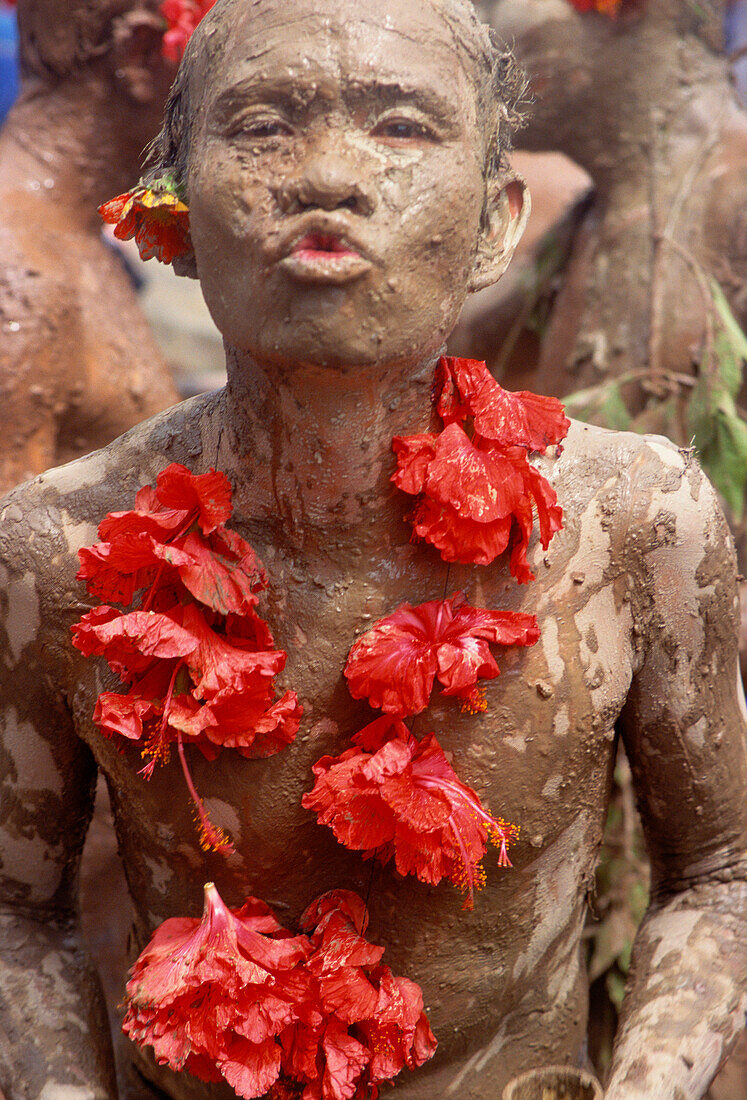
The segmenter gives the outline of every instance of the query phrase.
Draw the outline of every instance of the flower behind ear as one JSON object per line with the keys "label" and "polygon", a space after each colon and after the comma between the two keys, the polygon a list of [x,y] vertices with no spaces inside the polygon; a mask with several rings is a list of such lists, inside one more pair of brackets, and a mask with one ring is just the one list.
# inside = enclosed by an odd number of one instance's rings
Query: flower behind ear
{"label": "flower behind ear", "polygon": [[105,223],[114,225],[114,236],[121,240],[135,239],[142,259],[157,258],[161,263],[170,264],[176,259],[191,254],[192,247],[189,229],[189,208],[179,197],[175,189],[156,180],[151,186],[140,185],[131,191],[115,197],[99,207],[99,212]]}

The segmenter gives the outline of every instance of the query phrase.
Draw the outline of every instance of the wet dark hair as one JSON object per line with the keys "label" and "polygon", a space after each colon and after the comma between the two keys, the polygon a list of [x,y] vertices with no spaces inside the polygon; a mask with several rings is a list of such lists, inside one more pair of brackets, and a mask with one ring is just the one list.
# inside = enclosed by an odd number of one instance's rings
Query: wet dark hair
{"label": "wet dark hair", "polygon": [[[475,68],[478,113],[486,140],[485,169],[487,178],[500,176],[508,167],[507,155],[512,147],[513,134],[523,123],[525,109],[528,105],[526,77],[508,46],[489,28],[479,20],[471,0],[422,0],[435,6],[441,11],[455,38],[455,42],[470,59]],[[231,18],[233,8],[246,4],[246,0],[218,0],[195,31],[187,47],[166,104],[163,127],[147,153],[147,180],[167,176],[181,189],[185,188],[190,137],[189,122],[192,107],[190,81],[194,61],[209,37],[209,55],[211,64],[220,56],[236,22]]]}

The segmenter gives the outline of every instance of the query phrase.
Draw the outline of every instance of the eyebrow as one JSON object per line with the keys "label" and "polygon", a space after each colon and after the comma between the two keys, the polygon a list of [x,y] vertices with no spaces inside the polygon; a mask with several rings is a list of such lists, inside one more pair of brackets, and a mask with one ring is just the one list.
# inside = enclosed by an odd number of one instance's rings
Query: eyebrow
{"label": "eyebrow", "polygon": [[[240,80],[219,94],[212,108],[220,120],[228,121],[238,109],[252,103],[265,103],[292,104],[297,110],[299,98],[306,106],[319,96],[323,78],[315,79],[308,74],[289,76],[279,74],[275,77],[264,75]],[[453,124],[457,105],[434,86],[404,82],[399,76],[386,77],[377,76],[369,80],[359,77],[350,83],[343,96],[353,105],[372,100],[389,101],[393,106],[397,103],[410,103],[444,124]]]}

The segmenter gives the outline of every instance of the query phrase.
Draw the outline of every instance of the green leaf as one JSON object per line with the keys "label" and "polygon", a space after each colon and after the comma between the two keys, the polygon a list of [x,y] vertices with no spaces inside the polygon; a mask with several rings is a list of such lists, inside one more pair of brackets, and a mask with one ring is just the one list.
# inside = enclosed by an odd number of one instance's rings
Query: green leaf
{"label": "green leaf", "polygon": [[607,991],[611,1001],[619,1011],[622,1005],[625,992],[625,977],[616,970],[610,970],[606,977],[606,983]]}
{"label": "green leaf", "polygon": [[574,417],[585,422],[590,422],[613,430],[627,430],[632,421],[621,393],[621,385],[625,379],[616,379],[577,392],[562,399],[566,408]]}
{"label": "green leaf", "polygon": [[709,282],[715,311],[721,324],[721,328],[715,342],[714,354],[719,366],[719,372],[731,397],[736,399],[742,384],[743,362],[747,361],[747,337],[736,319],[718,282],[711,278]]}
{"label": "green leaf", "polygon": [[737,521],[741,520],[744,507],[744,496],[747,485],[747,424],[740,418],[730,397],[722,392],[722,400],[713,417],[709,441],[705,447],[696,433],[696,445],[700,451],[701,462],[709,477],[732,511]]}

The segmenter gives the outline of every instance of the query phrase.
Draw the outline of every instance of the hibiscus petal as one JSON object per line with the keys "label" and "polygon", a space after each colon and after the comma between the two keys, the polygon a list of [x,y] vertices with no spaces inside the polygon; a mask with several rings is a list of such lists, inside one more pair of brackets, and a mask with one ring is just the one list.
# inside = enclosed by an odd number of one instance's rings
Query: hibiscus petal
{"label": "hibiscus petal", "polygon": [[367,698],[372,706],[402,717],[419,713],[427,706],[432,688],[436,667],[436,659],[432,644],[424,629],[422,620],[418,618],[409,604],[404,604],[392,614],[379,622],[352,646],[344,670],[351,696],[356,699]]}
{"label": "hibiscus petal", "polygon": [[426,497],[421,501],[413,521],[414,534],[437,548],[446,562],[457,562],[468,564],[488,565],[507,548],[513,520],[510,515],[490,523],[481,523],[465,518],[449,505],[444,505]]}
{"label": "hibiscus petal", "polygon": [[395,436],[392,441],[392,447],[397,457],[398,467],[391,479],[402,491],[412,494],[417,494],[424,491],[428,467],[434,456],[437,437],[434,433],[422,433],[405,437]]}
{"label": "hibiscus petal", "polygon": [[557,495],[547,480],[534,467],[528,466],[528,486],[537,508],[540,530],[540,540],[543,548],[547,549],[552,538],[562,527],[563,512],[557,501]]}
{"label": "hibiscus petal", "polygon": [[96,655],[104,656],[115,671],[127,675],[144,671],[154,658],[165,659],[188,656],[198,648],[198,638],[168,615],[151,611],[135,611],[123,614],[103,605],[85,614],[73,628],[73,643],[85,656]]}
{"label": "hibiscus petal", "polygon": [[378,992],[362,971],[356,967],[343,967],[324,977],[320,982],[320,992],[325,1010],[334,1013],[346,1023],[351,1024],[369,1017],[374,1013],[378,999]]}
{"label": "hibiscus petal", "polygon": [[444,636],[452,644],[458,644],[457,639],[472,635],[503,646],[516,645],[528,646],[537,643],[540,635],[536,616],[519,612],[478,608],[463,603],[456,612],[452,622],[444,631]]}
{"label": "hibiscus petal", "polygon": [[462,395],[458,382],[459,378],[464,372],[463,364],[475,363],[475,361],[454,357],[445,357],[439,359],[434,374],[433,398],[438,414],[446,425],[454,422],[463,421],[471,414],[471,410]]}
{"label": "hibiscus petal", "polygon": [[189,654],[187,663],[195,684],[194,695],[209,702],[221,692],[228,690],[236,692],[257,690],[263,682],[271,680],[285,666],[286,654],[282,650],[252,651],[233,644],[224,636],[210,628],[202,611],[195,604],[188,604],[183,608],[182,619],[185,629],[189,631],[197,643],[193,651]]}
{"label": "hibiscus petal", "polygon": [[499,675],[499,668],[484,640],[467,637],[456,644],[446,643],[438,648],[438,678],[444,688],[444,694],[466,697],[476,685],[478,679],[492,679]]}
{"label": "hibiscus petal", "polygon": [[142,531],[135,532],[125,531],[120,534],[114,542],[103,542],[78,550],[81,566],[76,575],[76,579],[85,581],[88,592],[104,600],[125,604],[132,603],[135,591],[150,584],[155,577],[160,562],[152,536]]}
{"label": "hibiscus petal", "polygon": [[428,466],[425,490],[430,498],[443,504],[450,505],[461,517],[485,524],[504,518],[512,513],[523,492],[523,482],[514,462],[499,451],[479,449],[468,437],[460,426],[455,423],[446,427],[437,439],[434,457]]}
{"label": "hibiscus petal", "polygon": [[447,424],[471,414],[474,418],[475,432],[501,446],[520,445],[543,454],[549,445],[559,443],[567,434],[571,423],[565,416],[563,404],[555,398],[534,394],[528,391],[512,392],[504,390],[492,376],[484,362],[454,357],[443,357],[439,364],[436,379],[438,412]]}
{"label": "hibiscus petal", "polygon": [[256,606],[255,581],[256,569],[252,569],[252,558],[238,558],[231,552],[228,544],[213,537],[209,544],[194,534],[189,534],[181,542],[179,547],[165,546],[157,550],[158,556],[177,567],[179,577],[186,588],[197,600],[221,614],[226,615],[233,612],[244,613]]}
{"label": "hibiscus petal", "polygon": [[390,741],[395,739],[408,743],[412,735],[409,730],[401,720],[384,715],[370,723],[353,736],[353,743],[368,752],[375,752]]}
{"label": "hibiscus petal", "polygon": [[257,1045],[242,1038],[235,1038],[230,1043],[227,1056],[218,1063],[221,1074],[238,1095],[246,1100],[264,1096],[280,1074],[281,1049],[277,1043],[271,1040]]}
{"label": "hibiscus petal", "polygon": [[157,476],[156,494],[161,504],[169,509],[182,509],[195,514],[198,524],[205,535],[209,534],[218,527],[226,523],[231,514],[231,487],[227,477],[222,472],[211,469],[204,474],[196,475],[180,464],[172,463]]}
{"label": "hibiscus petal", "polygon": [[363,1070],[369,1061],[369,1054],[365,1047],[340,1026],[327,1027],[322,1044],[326,1062],[323,1078],[322,1089],[323,1100],[347,1100],[354,1095],[358,1081]]}
{"label": "hibiscus petal", "polygon": [[119,735],[131,740],[139,740],[144,736],[144,722],[156,715],[157,711],[152,702],[136,696],[111,693],[100,693],[94,710],[93,719],[105,736]]}
{"label": "hibiscus petal", "polygon": [[411,771],[386,779],[381,786],[382,797],[391,808],[398,823],[415,830],[427,832],[446,826],[451,813],[451,806],[448,799],[438,790],[429,790],[417,785]]}

